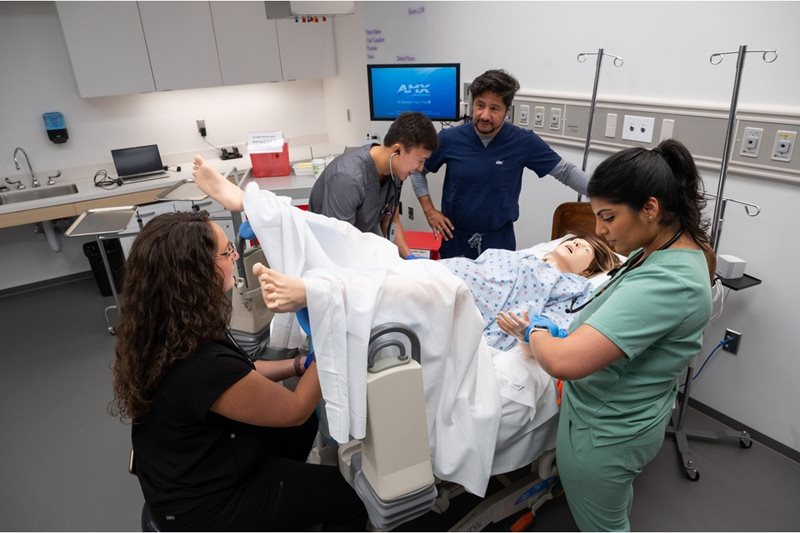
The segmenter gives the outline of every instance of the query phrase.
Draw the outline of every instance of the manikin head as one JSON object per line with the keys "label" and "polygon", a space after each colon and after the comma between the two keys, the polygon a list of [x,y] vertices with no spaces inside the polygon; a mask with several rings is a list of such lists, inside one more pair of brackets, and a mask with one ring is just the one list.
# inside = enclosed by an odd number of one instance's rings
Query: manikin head
{"label": "manikin head", "polygon": [[551,252],[545,255],[544,260],[564,273],[571,273],[580,275],[588,278],[601,271],[607,271],[619,265],[619,260],[608,245],[601,239],[592,235],[583,237],[569,237],[565,239]]}

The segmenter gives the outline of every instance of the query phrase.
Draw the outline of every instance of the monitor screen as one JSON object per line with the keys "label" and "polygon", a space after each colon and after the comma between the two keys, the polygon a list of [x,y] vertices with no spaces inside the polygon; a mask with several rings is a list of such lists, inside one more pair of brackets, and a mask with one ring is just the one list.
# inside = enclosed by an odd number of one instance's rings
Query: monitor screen
{"label": "monitor screen", "polygon": [[112,158],[119,177],[122,178],[142,175],[162,171],[164,170],[157,144],[143,146],[111,150]]}
{"label": "monitor screen", "polygon": [[447,121],[460,119],[459,107],[460,101],[459,96],[460,64],[456,63],[440,64],[403,64],[367,65],[370,106],[370,117],[372,121],[393,120],[402,112],[413,111],[424,113],[432,120]]}

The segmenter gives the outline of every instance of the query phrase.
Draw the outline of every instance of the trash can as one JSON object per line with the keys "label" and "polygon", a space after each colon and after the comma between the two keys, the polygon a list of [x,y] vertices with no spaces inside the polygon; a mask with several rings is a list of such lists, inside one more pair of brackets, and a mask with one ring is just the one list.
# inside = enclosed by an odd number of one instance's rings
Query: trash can
{"label": "trash can", "polygon": [[[83,244],[83,251],[89,261],[91,269],[97,283],[99,289],[102,296],[111,296],[112,292],[97,242],[96,240]],[[117,292],[121,291],[124,258],[120,241],[118,238],[102,240],[115,284]]]}

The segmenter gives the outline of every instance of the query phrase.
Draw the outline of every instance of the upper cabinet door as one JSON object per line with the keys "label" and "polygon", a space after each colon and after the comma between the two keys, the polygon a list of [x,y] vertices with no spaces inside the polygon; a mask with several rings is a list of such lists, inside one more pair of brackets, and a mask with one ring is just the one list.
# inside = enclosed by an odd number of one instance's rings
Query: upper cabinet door
{"label": "upper cabinet door", "polygon": [[335,76],[337,69],[336,64],[335,43],[333,33],[333,18],[328,16],[325,22],[308,23],[296,22],[294,18],[277,20],[278,40],[282,67],[283,79],[289,81],[294,80],[319,78]]}
{"label": "upper cabinet door", "polygon": [[90,97],[154,92],[155,86],[137,3],[133,2],[55,2],[80,96],[85,98]]}
{"label": "upper cabinet door", "polygon": [[275,21],[266,19],[265,2],[231,1],[211,2],[211,10],[223,85],[231,85],[281,81],[282,77]]}
{"label": "upper cabinet door", "polygon": [[222,84],[219,64],[209,2],[139,2],[138,4],[156,86],[158,91],[218,86]]}

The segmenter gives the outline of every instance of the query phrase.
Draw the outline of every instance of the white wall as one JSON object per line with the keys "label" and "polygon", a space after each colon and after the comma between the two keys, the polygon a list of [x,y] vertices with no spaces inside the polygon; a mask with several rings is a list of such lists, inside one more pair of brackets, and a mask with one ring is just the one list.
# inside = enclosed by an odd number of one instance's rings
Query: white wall
{"label": "white wall", "polygon": [[[61,29],[53,2],[0,2],[0,174],[0,178],[21,174],[14,167],[12,152],[17,145],[23,147],[29,155],[39,178],[49,170],[97,164],[97,168],[110,164],[110,149],[156,143],[163,155],[188,153],[209,148],[198,134],[195,120],[205,119],[208,131],[208,140],[218,146],[245,143],[247,132],[280,129],[289,139],[292,159],[292,139],[299,139],[298,146],[310,139],[328,139],[322,80],[260,84],[86,99],[78,95]],[[0,230],[0,290],[88,270],[88,264],[80,248],[83,240],[64,239],[62,254],[51,253],[46,242],[35,238],[32,225]],[[62,111],[71,138],[66,144],[56,145],[48,141],[41,116],[46,111]]]}
{"label": "white wall", "polygon": [[[720,66],[709,64],[711,53],[737,50],[742,43],[753,49],[777,49],[780,57],[775,63],[765,65],[757,54],[747,57],[739,101],[740,108],[774,108],[798,112],[800,79],[800,34],[795,30],[800,17],[800,2],[453,2],[424,2],[429,29],[427,62],[459,61],[462,65],[462,81],[469,81],[488,68],[504,68],[516,76],[524,89],[591,96],[595,62],[577,63],[576,54],[602,48],[625,59],[623,68],[603,67],[599,90],[600,96],[665,100],[727,107],[730,102],[736,59],[729,55]],[[800,372],[795,335],[800,291],[793,280],[800,253],[796,240],[800,225],[791,217],[800,201],[799,185],[728,175],[724,195],[761,205],[762,215],[751,219],[736,205],[729,205],[718,251],[746,258],[748,273],[763,280],[762,286],[728,293],[723,316],[707,328],[704,354],[709,353],[728,327],[744,333],[738,357],[719,352],[694,385],[692,397],[794,449],[800,451],[800,390],[795,383]],[[548,239],[555,205],[576,199],[576,194],[549,177],[538,181],[531,173],[522,190],[523,213],[516,225],[519,247]],[[358,72],[358,79],[336,82],[357,89],[358,96],[340,93],[326,102],[330,113],[337,114],[336,107],[357,106],[366,82],[360,72],[366,62],[362,27],[360,48],[351,43],[354,53],[340,58],[340,72]],[[583,152],[573,149],[558,149],[562,156],[580,166]],[[707,189],[716,192],[718,174],[704,172]],[[430,180],[437,203],[440,177]],[[603,158],[593,154],[588,162],[591,171]],[[386,5],[386,13],[397,13],[397,2]],[[370,20],[381,4],[369,4]]]}

